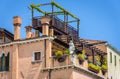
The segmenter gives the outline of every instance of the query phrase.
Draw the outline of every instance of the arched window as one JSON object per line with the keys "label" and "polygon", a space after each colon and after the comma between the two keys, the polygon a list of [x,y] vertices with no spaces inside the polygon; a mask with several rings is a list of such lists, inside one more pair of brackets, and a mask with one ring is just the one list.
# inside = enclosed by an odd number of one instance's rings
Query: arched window
{"label": "arched window", "polygon": [[4,53],[3,52],[0,56],[0,71],[8,71],[9,69],[9,52],[6,57]]}
{"label": "arched window", "polygon": [[6,72],[7,71],[9,70],[9,52],[6,57],[6,66],[5,64],[6,68]]}
{"label": "arched window", "polygon": [[4,71],[5,69],[5,54],[3,53],[1,58],[2,64],[1,71]]}

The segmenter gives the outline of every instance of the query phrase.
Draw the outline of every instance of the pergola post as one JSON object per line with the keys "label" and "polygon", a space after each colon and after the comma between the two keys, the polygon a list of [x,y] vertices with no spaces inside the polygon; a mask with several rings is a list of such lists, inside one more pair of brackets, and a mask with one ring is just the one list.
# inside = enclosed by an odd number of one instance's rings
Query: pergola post
{"label": "pergola post", "polygon": [[94,57],[95,53],[93,49],[92,50],[92,60],[94,65],[95,63],[95,55]]}

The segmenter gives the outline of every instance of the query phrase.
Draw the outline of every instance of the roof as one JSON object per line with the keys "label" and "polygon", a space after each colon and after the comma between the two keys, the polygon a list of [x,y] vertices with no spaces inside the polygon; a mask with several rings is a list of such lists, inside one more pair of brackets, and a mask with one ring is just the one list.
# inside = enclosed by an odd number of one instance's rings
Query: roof
{"label": "roof", "polygon": [[14,36],[12,33],[5,29],[0,27],[0,32],[4,32],[8,35],[9,35],[13,40]]}
{"label": "roof", "polygon": [[89,46],[90,46],[102,51],[103,52],[107,52],[107,50],[106,45],[107,41],[100,40],[96,40],[86,39],[80,39],[80,41],[88,45]]}
{"label": "roof", "polygon": [[117,53],[119,55],[120,55],[120,51],[110,44],[107,43],[106,45],[111,49]]}

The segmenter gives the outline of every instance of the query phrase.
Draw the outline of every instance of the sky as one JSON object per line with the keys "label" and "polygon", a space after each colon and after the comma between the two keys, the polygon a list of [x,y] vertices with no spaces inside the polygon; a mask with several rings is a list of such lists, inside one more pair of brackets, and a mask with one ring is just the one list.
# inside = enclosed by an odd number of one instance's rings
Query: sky
{"label": "sky", "polygon": [[[111,44],[116,48],[119,50],[120,50],[120,14],[120,4],[119,6],[120,1],[118,0],[53,0],[57,3],[63,7],[70,12],[77,16],[81,20],[80,23],[80,34],[79,32],[80,38],[83,38],[99,40],[104,40],[108,41]],[[33,3],[36,4],[48,3],[52,0],[0,0],[0,27],[3,28],[4,28],[13,33],[14,33],[13,22],[13,17],[16,16],[20,16],[22,17],[21,34],[21,38],[25,38],[25,26],[31,25],[31,12],[29,8],[28,10],[29,4]]]}

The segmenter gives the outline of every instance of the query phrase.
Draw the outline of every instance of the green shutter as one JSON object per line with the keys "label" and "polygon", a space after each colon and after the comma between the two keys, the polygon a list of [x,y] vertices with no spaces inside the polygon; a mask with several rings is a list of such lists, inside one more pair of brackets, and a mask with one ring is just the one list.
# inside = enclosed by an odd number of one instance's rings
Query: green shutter
{"label": "green shutter", "polygon": [[115,65],[115,67],[117,63],[116,62],[116,56],[114,56],[115,63],[114,61]]}
{"label": "green shutter", "polygon": [[6,57],[6,71],[9,71],[9,52]]}
{"label": "green shutter", "polygon": [[5,56],[3,53],[2,58],[2,66],[1,70],[4,71],[4,70],[5,66],[4,68],[5,64],[5,60],[4,62]]}
{"label": "green shutter", "polygon": [[110,63],[112,63],[112,53],[110,51]]}

